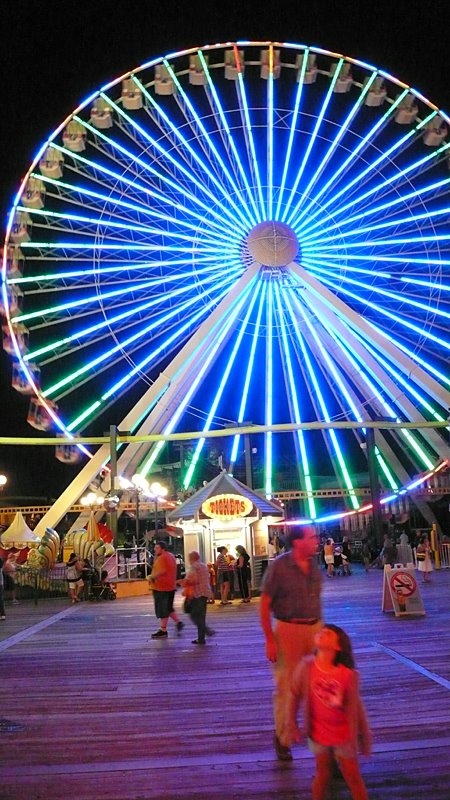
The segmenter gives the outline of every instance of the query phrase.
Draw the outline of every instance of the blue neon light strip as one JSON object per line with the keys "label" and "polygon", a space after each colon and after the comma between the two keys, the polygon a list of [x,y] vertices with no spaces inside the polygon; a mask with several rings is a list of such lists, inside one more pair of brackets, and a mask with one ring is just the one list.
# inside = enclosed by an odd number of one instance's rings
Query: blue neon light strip
{"label": "blue neon light strip", "polygon": [[[255,304],[262,285],[259,283],[254,291],[244,318],[227,364],[203,428],[204,433],[210,429],[224,390],[230,375],[231,370],[234,364],[245,333]],[[201,437],[198,441],[190,464],[183,482],[184,489],[187,489],[191,484],[195,469],[206,439]]]}
{"label": "blue neon light strip", "polygon": [[282,215],[281,219],[290,225],[296,214],[295,208],[288,218],[289,210],[291,206],[299,184],[321,125],[333,93],[335,86],[345,59],[340,58],[337,67],[332,79],[320,112],[318,116],[312,133],[309,139],[308,145],[304,154],[303,159],[296,177],[287,202]]}
{"label": "blue neon light strip", "polygon": [[304,84],[304,78],[307,66],[310,49],[306,48],[303,55],[302,67],[300,72],[295,101],[294,108],[292,115],[289,137],[284,163],[283,172],[279,190],[278,200],[275,218],[280,220],[280,210],[282,206],[288,170],[289,170],[294,138]]}
{"label": "blue neon light strip", "polygon": [[[290,301],[290,297],[287,293],[285,298],[287,310],[290,316],[292,325],[295,331],[297,340],[300,345],[304,362],[307,368],[309,376],[321,409],[324,420],[330,422],[331,420],[315,373],[301,332],[299,328],[298,321]],[[338,438],[334,430],[330,429],[327,434],[331,440],[336,457],[346,486],[349,491],[350,496],[350,500],[354,508],[358,508],[359,505],[349,473],[343,457]]]}
{"label": "blue neon light strip", "polygon": [[[275,283],[275,293],[277,305],[278,317],[281,328],[281,335],[282,339],[284,356],[289,383],[290,397],[292,402],[293,414],[296,423],[302,422],[292,365],[284,315],[278,283]],[[303,430],[297,430],[297,436],[307,497],[309,512],[312,519],[317,517],[313,493],[313,488],[308,460],[306,441]]]}
{"label": "blue neon light strip", "polygon": [[[206,304],[190,319],[162,342],[162,344],[146,355],[144,359],[125,375],[108,388],[101,397],[101,401],[97,403],[108,401],[113,396],[118,394],[130,380],[159,355],[162,351],[182,338],[183,334],[191,328],[193,324],[202,318],[219,301],[228,293],[229,289],[227,286],[224,291],[215,299]],[[71,423],[70,427],[72,430],[78,428],[82,422],[86,419],[90,412],[88,408],[75,419]],[[221,285],[225,285],[227,281],[223,281]]]}
{"label": "blue neon light strip", "polygon": [[[132,308],[103,320],[99,323],[77,331],[69,336],[54,341],[38,349],[31,351],[24,355],[24,361],[33,361],[40,356],[71,342],[78,341],[95,332],[100,332],[101,330],[126,319],[148,309],[161,302],[161,297],[159,296],[144,303],[132,307]],[[173,290],[166,296],[171,299],[186,293],[188,287],[182,286],[181,288]],[[183,277],[191,277],[188,272],[183,274],[168,276],[164,279],[164,283],[176,281]],[[217,279],[215,274],[212,276],[207,276],[206,280],[198,281],[198,285],[206,285],[212,280],[215,284]],[[161,279],[157,278],[147,284],[161,285]],[[207,273],[212,271],[216,272],[216,268],[210,268],[202,270]],[[235,275],[239,271],[235,269],[229,273]],[[203,271],[198,270],[195,276],[197,276]],[[64,356],[64,352],[60,355]]]}
{"label": "blue neon light strip", "polygon": [[[204,292],[200,293],[193,298],[190,298],[178,306],[169,310],[165,315],[159,316],[143,328],[131,335],[122,342],[118,343],[85,365],[48,388],[43,394],[46,397],[53,395],[67,384],[84,374],[113,356],[115,353],[122,352],[126,346],[141,339],[153,330],[158,330],[162,325],[178,315],[179,312],[188,309],[200,300],[206,297],[211,293],[207,287]],[[236,280],[234,276],[227,275],[225,279],[221,282],[216,283],[217,289],[229,284]],[[204,307],[210,307],[216,303],[215,298]]]}
{"label": "blue neon light strip", "polygon": [[[172,433],[175,427],[201,382],[211,363],[222,344],[229,331],[234,324],[238,315],[247,302],[247,300],[254,288],[256,278],[252,278],[245,290],[234,302],[227,312],[228,316],[225,323],[221,319],[221,326],[217,336],[211,347],[209,352],[195,378],[190,384],[188,389],[178,406],[170,421],[165,427],[163,433],[166,434]],[[154,447],[142,470],[144,475],[148,474],[159,453],[164,445],[164,441],[160,441]]]}
{"label": "blue neon light strip", "polygon": [[[273,425],[273,322],[273,286],[270,280],[268,289],[268,298],[266,312],[267,338],[266,339],[266,375],[265,398],[265,425]],[[273,490],[272,479],[273,457],[273,437],[271,431],[266,431],[265,436],[265,494],[267,498],[271,499]]]}
{"label": "blue neon light strip", "polygon": [[210,91],[214,100],[215,106],[218,112],[224,129],[227,135],[227,139],[232,151],[238,169],[244,184],[247,198],[253,209],[253,215],[256,222],[262,221],[261,213],[255,201],[253,192],[249,184],[248,179],[237,149],[226,118],[223,107],[209,71],[208,66],[201,50],[199,50],[198,55],[207,80]]}
{"label": "blue neon light strip", "polygon": [[302,205],[310,195],[312,188],[315,184],[333,155],[341,140],[347,132],[350,124],[360,109],[368,92],[377,76],[377,72],[373,72],[370,76],[368,81],[362,89],[358,97],[343,123],[339,126],[338,131],[331,144],[317,168],[314,172],[309,182],[304,190],[302,190],[302,196],[291,215],[291,220],[296,217]]}
{"label": "blue neon light strip", "polygon": [[[256,321],[252,338],[252,342],[248,360],[245,380],[241,400],[238,417],[238,424],[244,421],[249,388],[253,370],[256,349],[260,331],[262,314],[265,302],[267,286],[267,282],[263,282],[262,290],[259,303]],[[240,438],[240,434],[236,434],[234,437],[232,451],[230,459],[230,473],[236,461],[237,455],[237,451]]]}
{"label": "blue neon light strip", "polygon": [[[331,205],[336,206],[339,198],[348,194],[350,189],[356,185],[362,185],[364,177],[375,171],[378,166],[389,159],[394,152],[400,149],[427,123],[437,114],[433,112],[423,120],[386,150],[378,157],[340,189],[334,193],[332,197],[321,204],[314,213],[309,213],[312,203],[316,204],[319,198],[331,187],[336,188],[336,180],[338,176],[348,164],[354,163],[355,156],[364,142],[368,142],[369,138],[365,137],[338,170],[316,194],[313,200],[296,220],[296,229],[300,232],[306,225],[309,230],[313,220]],[[396,173],[389,179],[382,181],[380,185],[388,184],[407,174],[411,169],[415,169],[435,157],[436,150],[404,170]],[[376,187],[364,195],[348,204],[345,208],[356,204],[380,188]],[[392,106],[384,116],[387,118],[392,111]],[[379,127],[380,119],[376,126]],[[303,218],[304,222],[300,224]],[[341,212],[342,207],[338,210]]]}
{"label": "blue neon light strip", "polygon": [[234,49],[238,78],[237,83],[238,95],[242,103],[243,110],[247,128],[246,130],[250,149],[253,168],[261,211],[262,218],[265,219],[265,208],[258,163],[256,155],[253,133],[250,117],[246,93],[245,85],[239,58],[239,54],[235,46]]}

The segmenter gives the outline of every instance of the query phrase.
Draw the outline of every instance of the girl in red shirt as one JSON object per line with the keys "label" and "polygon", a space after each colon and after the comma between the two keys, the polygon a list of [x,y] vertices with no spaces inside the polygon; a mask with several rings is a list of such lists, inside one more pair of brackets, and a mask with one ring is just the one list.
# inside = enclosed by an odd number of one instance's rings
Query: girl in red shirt
{"label": "girl in red shirt", "polygon": [[289,728],[282,744],[290,745],[294,741],[299,741],[300,734],[296,721],[298,706],[302,702],[304,714],[304,725],[310,748],[316,756],[316,773],[313,783],[313,800],[326,800],[332,779],[335,758],[339,762],[340,768],[353,800],[368,800],[368,794],[359,769],[358,758],[358,749],[368,756],[371,748],[371,737],[363,704],[359,695],[359,679],[355,667],[350,639],[342,629],[333,625],[326,625],[315,635],[316,656],[305,657],[295,670],[292,683],[292,698]]}

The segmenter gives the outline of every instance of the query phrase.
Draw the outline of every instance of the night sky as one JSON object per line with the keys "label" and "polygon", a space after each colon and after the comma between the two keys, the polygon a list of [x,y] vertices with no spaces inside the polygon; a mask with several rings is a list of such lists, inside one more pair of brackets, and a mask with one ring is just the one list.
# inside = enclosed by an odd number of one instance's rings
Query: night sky
{"label": "night sky", "polygon": [[[152,58],[192,46],[240,39],[289,41],[318,46],[355,57],[383,68],[416,88],[437,105],[450,113],[450,66],[448,38],[450,15],[448,0],[435,0],[433,4],[399,0],[327,2],[323,0],[285,0],[281,2],[260,0],[256,3],[211,0],[203,3],[146,0],[71,2],[64,0],[3,0],[0,7],[0,22],[3,34],[0,57],[2,81],[1,216],[4,230],[7,212],[20,181],[44,139],[81,100],[101,85],[122,73]],[[8,474],[7,496],[53,497],[68,483],[76,470],[55,461],[53,448],[0,447],[0,471]],[[10,359],[0,353],[0,435],[34,436],[36,432],[25,423],[29,401],[10,388]]]}

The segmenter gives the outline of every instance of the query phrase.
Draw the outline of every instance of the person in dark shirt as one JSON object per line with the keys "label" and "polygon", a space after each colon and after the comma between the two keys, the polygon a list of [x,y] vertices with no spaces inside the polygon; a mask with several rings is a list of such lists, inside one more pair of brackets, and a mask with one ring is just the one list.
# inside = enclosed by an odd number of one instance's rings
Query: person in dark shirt
{"label": "person in dark shirt", "polygon": [[[311,527],[298,527],[290,533],[289,542],[292,549],[271,561],[263,580],[260,605],[260,618],[266,641],[266,656],[274,665],[275,690],[274,694],[275,746],[277,757],[285,762],[293,759],[290,748],[282,744],[281,738],[286,726],[292,674],[299,661],[305,656],[313,652],[315,635],[322,626],[321,589],[321,572],[317,562],[318,538],[315,530]],[[275,619],[275,625],[272,629],[272,615]]]}

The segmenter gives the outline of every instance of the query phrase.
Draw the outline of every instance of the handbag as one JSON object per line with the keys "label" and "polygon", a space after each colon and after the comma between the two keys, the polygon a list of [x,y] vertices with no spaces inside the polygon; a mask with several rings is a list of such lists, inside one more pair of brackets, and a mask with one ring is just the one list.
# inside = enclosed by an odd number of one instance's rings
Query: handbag
{"label": "handbag", "polygon": [[183,604],[183,612],[189,615],[192,609],[192,599],[186,597]]}
{"label": "handbag", "polygon": [[416,556],[417,561],[424,562],[426,558],[426,554],[422,552],[418,552],[417,551]]}

